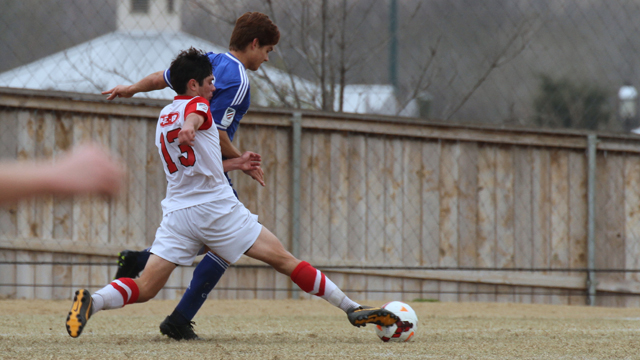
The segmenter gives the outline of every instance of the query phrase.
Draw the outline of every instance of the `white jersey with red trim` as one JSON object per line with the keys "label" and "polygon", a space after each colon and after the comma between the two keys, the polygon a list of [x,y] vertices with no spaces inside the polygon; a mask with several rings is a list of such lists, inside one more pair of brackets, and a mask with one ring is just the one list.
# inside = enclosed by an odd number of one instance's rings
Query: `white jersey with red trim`
{"label": "white jersey with red trim", "polygon": [[[227,197],[235,197],[224,174],[217,126],[212,126],[213,122],[209,107],[209,102],[202,97],[176,96],[172,104],[168,105],[161,111],[157,125],[155,142],[160,154],[167,180],[167,189],[166,196],[162,203],[163,214]],[[196,113],[205,117],[205,121],[196,132],[193,146],[179,144],[178,135],[183,126],[185,120],[190,113]]]}

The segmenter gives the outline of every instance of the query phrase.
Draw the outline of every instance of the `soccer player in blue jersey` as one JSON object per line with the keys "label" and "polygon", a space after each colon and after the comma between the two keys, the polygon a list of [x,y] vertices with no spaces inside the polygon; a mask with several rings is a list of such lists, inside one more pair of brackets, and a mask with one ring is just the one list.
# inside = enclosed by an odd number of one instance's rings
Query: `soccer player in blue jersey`
{"label": "soccer player in blue jersey", "polygon": [[[237,19],[230,41],[229,52],[221,54],[210,53],[206,54],[211,62],[216,89],[210,101],[210,110],[219,131],[221,151],[224,160],[239,157],[243,154],[232,143],[240,122],[250,105],[250,85],[245,69],[257,71],[263,62],[268,61],[270,53],[279,41],[280,35],[278,28],[267,15],[257,12],[247,12]],[[207,252],[203,259],[195,268],[193,278],[187,290],[174,312],[165,319],[160,327],[162,333],[177,340],[188,339],[199,339],[192,329],[192,320],[210,293],[226,270],[228,263],[214,252]],[[163,89],[171,86],[169,69],[151,74],[132,85],[119,85],[103,93],[110,100],[120,97],[127,98],[137,93]],[[125,250],[119,254],[118,271],[115,278],[127,277],[135,278],[144,267],[150,255],[147,249],[143,251]],[[264,186],[264,176],[262,168],[244,172]],[[225,174],[231,185],[229,177]]]}

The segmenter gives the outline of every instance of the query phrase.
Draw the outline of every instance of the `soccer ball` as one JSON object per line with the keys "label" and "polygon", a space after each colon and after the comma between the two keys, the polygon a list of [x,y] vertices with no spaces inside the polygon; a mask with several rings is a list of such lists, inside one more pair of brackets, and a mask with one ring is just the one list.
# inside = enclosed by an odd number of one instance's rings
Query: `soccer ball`
{"label": "soccer ball", "polygon": [[378,337],[385,342],[406,342],[412,340],[417,329],[418,321],[416,313],[408,304],[397,301],[392,301],[381,307],[387,309],[399,317],[399,320],[393,325],[385,327],[384,326],[376,325],[375,330]]}

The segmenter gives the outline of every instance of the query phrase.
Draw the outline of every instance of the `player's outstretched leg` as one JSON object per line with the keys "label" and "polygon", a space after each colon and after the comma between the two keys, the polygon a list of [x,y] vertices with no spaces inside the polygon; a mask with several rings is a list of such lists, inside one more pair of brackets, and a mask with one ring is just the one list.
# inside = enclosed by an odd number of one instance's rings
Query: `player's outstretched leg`
{"label": "player's outstretched leg", "polygon": [[68,315],[66,321],[66,329],[70,336],[76,338],[82,333],[83,329],[93,312],[93,303],[91,295],[87,289],[81,289],[76,291],[73,304],[71,310]]}
{"label": "player's outstretched leg", "polygon": [[301,261],[296,267],[291,274],[292,281],[298,285],[302,290],[310,294],[321,297],[345,311],[351,324],[357,327],[365,326],[367,324],[374,324],[382,326],[388,326],[392,325],[398,320],[397,316],[388,310],[377,307],[362,306],[348,298],[325,274],[315,268],[305,261]]}
{"label": "player's outstretched leg", "polygon": [[398,319],[396,315],[386,309],[361,306],[346,296],[341,289],[324,274],[312,266],[307,262],[296,259],[292,254],[285,250],[281,242],[267,229],[263,227],[260,234],[252,246],[245,254],[250,257],[266,262],[282,274],[289,275],[292,281],[307,293],[320,297],[347,313],[349,321],[355,326],[360,327],[369,323],[384,326],[389,326],[395,323]]}
{"label": "player's outstretched leg", "polygon": [[149,248],[142,251],[124,250],[118,253],[118,268],[114,279],[125,278],[134,278],[138,277],[139,273],[143,270],[151,254]]}

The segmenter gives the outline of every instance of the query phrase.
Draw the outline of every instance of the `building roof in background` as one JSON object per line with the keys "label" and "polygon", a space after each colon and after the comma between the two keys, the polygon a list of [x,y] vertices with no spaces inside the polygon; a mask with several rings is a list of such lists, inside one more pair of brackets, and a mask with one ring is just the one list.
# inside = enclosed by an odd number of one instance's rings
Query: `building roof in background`
{"label": "building roof in background", "polygon": [[[179,52],[192,46],[208,52],[224,53],[227,49],[181,31],[133,31],[115,31],[25,65],[0,74],[0,86],[9,87],[89,93],[96,94],[120,84],[131,84],[153,72],[166,69]],[[248,71],[252,87],[252,103],[258,106],[320,108],[320,88],[312,82],[287,73],[266,64],[257,72]],[[388,85],[346,85],[345,90],[344,112],[415,116],[417,111],[415,105],[409,104],[403,111],[398,111],[392,87]],[[175,92],[169,88],[158,91],[136,94],[137,98],[173,99]]]}

